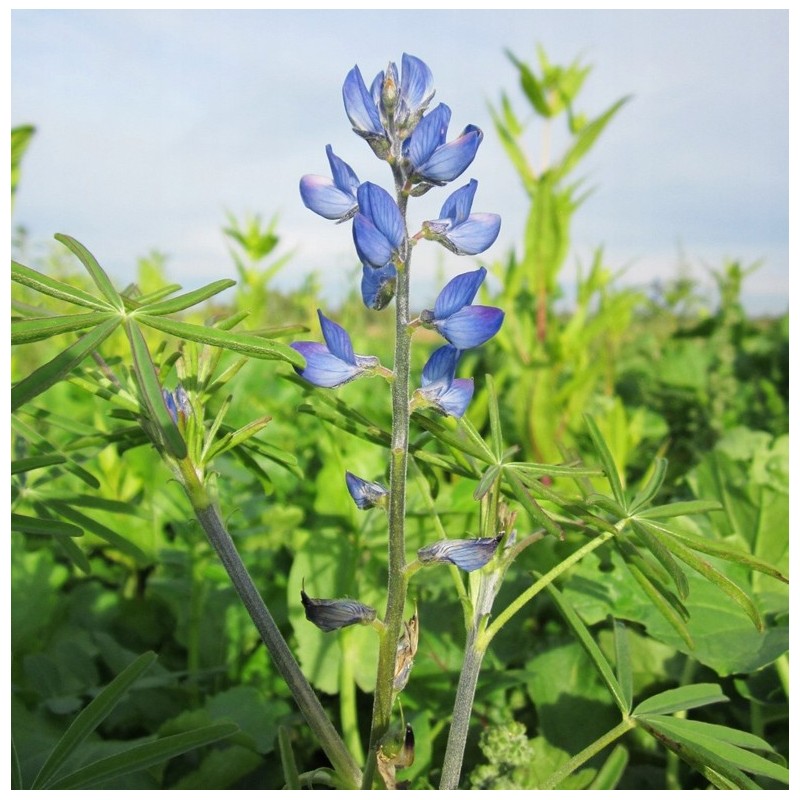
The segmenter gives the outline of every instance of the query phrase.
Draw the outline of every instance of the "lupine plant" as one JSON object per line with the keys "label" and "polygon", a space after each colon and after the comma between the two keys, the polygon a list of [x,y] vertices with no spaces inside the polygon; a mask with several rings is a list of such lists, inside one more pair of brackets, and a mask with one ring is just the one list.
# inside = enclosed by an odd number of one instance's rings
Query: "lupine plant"
{"label": "lupine plant", "polygon": [[[140,546],[86,515],[84,506],[122,512],[126,504],[66,502],[35,471],[56,467],[96,488],[79,455],[112,445],[122,453],[146,445],[158,452],[211,546],[330,767],[297,762],[288,730],[277,735],[286,787],[401,788],[415,758],[415,733],[405,714],[428,629],[424,593],[413,591],[436,573],[452,580],[448,614],[463,624],[464,643],[452,710],[440,723],[447,732],[441,765],[432,763],[422,786],[465,787],[465,756],[481,669],[498,634],[516,625],[535,598],[559,617],[580,646],[593,679],[612,698],[614,718],[600,734],[539,766],[520,726],[488,733],[480,742],[491,763],[470,770],[470,785],[501,787],[511,774],[518,788],[614,788],[625,770],[628,755],[619,741],[632,731],[680,758],[717,788],[759,788],[750,774],[785,783],[789,773],[764,738],[723,725],[687,718],[687,712],[727,700],[720,686],[686,677],[680,686],[637,698],[626,610],[611,607],[601,648],[565,580],[571,572],[603,556],[635,588],[637,604],[645,606],[687,653],[695,646],[688,603],[690,591],[716,591],[760,632],[771,625],[760,607],[729,573],[730,564],[770,581],[788,580],[767,558],[697,532],[688,522],[720,512],[722,504],[695,496],[663,499],[667,460],[658,456],[630,487],[594,417],[582,417],[583,446],[548,464],[514,460],[520,442],[507,443],[499,394],[491,374],[463,375],[477,351],[504,328],[505,309],[476,302],[488,272],[474,263],[444,285],[419,313],[411,313],[411,257],[417,246],[442,246],[459,257],[481,255],[496,241],[501,223],[497,214],[472,211],[479,182],[461,178],[477,155],[484,133],[472,124],[448,139],[451,110],[446,104],[433,105],[433,77],[424,61],[404,53],[399,71],[392,62],[367,86],[357,65],[347,74],[343,87],[344,109],[354,131],[391,172],[391,190],[358,179],[356,170],[325,147],[331,176],[307,175],[300,180],[300,198],[311,211],[350,230],[361,269],[360,296],[369,313],[393,316],[394,353],[386,366],[358,336],[318,309],[319,337],[286,344],[278,340],[301,326],[243,331],[244,313],[224,314],[203,325],[173,317],[233,285],[227,280],[175,296],[175,285],[144,294],[131,287],[120,293],[90,251],[70,236],[57,237],[84,265],[93,285],[81,289],[14,262],[11,277],[31,296],[80,307],[80,313],[58,313],[18,300],[11,334],[15,346],[83,331],[76,342],[14,384],[10,399],[20,455],[14,467],[12,529],[29,537],[49,536],[62,556],[83,572],[90,570],[86,556],[73,540],[86,529],[119,549],[138,566],[151,566]],[[226,389],[251,358],[283,363],[291,389],[305,394],[300,409],[379,448],[385,469],[377,476],[344,464],[339,489],[380,532],[371,569],[386,569],[378,603],[369,597],[321,596],[314,570],[302,575],[289,601],[315,637],[345,637],[361,626],[378,641],[368,747],[362,755],[357,720],[343,711],[338,731],[268,608],[261,575],[252,576],[227,525],[232,499],[219,463],[230,456],[266,486],[265,458],[300,478],[298,458],[258,438],[270,420],[262,416],[238,427],[227,422],[233,399]],[[26,783],[12,742],[12,785],[34,788],[81,788],[100,784],[236,735],[236,725],[191,717],[180,730],[102,758],[75,762],[87,740],[156,658],[147,652],[130,663],[84,707]],[[64,383],[112,406],[114,426],[100,432],[65,420],[34,401]],[[389,423],[370,419],[348,400],[368,385],[386,389]],[[443,482],[470,486],[472,512],[449,517],[436,488]],[[433,190],[445,195],[437,218],[411,223],[414,199]],[[61,425],[73,436],[62,452],[49,445],[39,428]],[[783,650],[779,635],[768,640],[757,666]],[[467,413],[479,403],[486,424],[477,428]],[[417,512],[414,545],[408,535],[412,507]]]}

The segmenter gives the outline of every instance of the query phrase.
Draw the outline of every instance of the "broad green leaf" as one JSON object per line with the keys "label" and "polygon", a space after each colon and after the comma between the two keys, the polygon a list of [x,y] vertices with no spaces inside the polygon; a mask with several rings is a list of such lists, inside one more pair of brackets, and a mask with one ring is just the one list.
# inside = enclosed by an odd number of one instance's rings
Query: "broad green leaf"
{"label": "broad green leaf", "polygon": [[616,745],[598,772],[595,778],[587,788],[590,790],[612,790],[616,788],[624,773],[629,761],[629,756],[628,751],[623,745]]}
{"label": "broad green leaf", "polygon": [[287,345],[247,333],[232,333],[221,328],[207,327],[168,319],[142,313],[137,315],[137,320],[141,323],[179,338],[203,343],[243,353],[256,358],[286,361],[293,366],[304,367],[306,362],[299,353]]}
{"label": "broad green leaf", "polygon": [[143,399],[148,409],[151,421],[158,426],[168,451],[178,459],[186,458],[188,452],[186,444],[167,408],[162,393],[162,389],[145,340],[140,327],[128,319],[125,325],[131,347],[136,375]]}
{"label": "broad green leaf", "polygon": [[175,313],[196,305],[235,285],[236,281],[229,279],[222,279],[205,286],[167,300],[141,305],[141,313],[156,316]]}
{"label": "broad green leaf", "polygon": [[722,506],[717,501],[713,501],[695,500],[697,501],[682,501],[640,510],[631,510],[631,514],[635,514],[638,517],[646,519],[663,519],[681,516],[700,514],[722,510]]}
{"label": "broad green leaf", "polygon": [[128,690],[144,671],[150,667],[156,658],[156,653],[148,652],[140,656],[106,686],[78,715],[53,749],[33,782],[30,789],[45,788],[53,788],[52,780],[78,746],[97,728],[116,706]]}
{"label": "broad green leaf", "polygon": [[101,311],[109,312],[114,311],[114,307],[105,301],[97,298],[78,288],[54,279],[16,262],[11,261],[11,279],[15,281],[46,295],[78,305],[95,309]]}
{"label": "broad green leaf", "polygon": [[627,715],[630,709],[630,698],[626,696],[626,691],[617,679],[611,666],[589,632],[578,614],[563,594],[551,583],[546,588],[558,609],[577,637],[580,643],[594,664],[622,714]]}
{"label": "broad green leaf", "polygon": [[113,312],[88,312],[90,313],[48,317],[37,319],[16,320],[11,323],[11,345],[24,344],[37,341],[61,334],[96,326],[108,320],[119,317]]}
{"label": "broad green leaf", "polygon": [[623,489],[617,468],[610,450],[601,433],[600,430],[592,416],[588,414],[584,414],[584,419],[612,490],[615,500],[623,510],[627,508]]}
{"label": "broad green leaf", "polygon": [[117,311],[124,312],[125,308],[122,298],[113,285],[109,277],[86,247],[69,235],[63,234],[55,234],[55,239],[69,248],[78,258],[87,270],[100,291]]}
{"label": "broad green leaf", "polygon": [[710,729],[724,729],[723,726],[698,727],[694,720],[648,716],[647,722],[653,727],[688,745],[702,748],[706,751],[713,752],[719,759],[727,762],[730,766],[752,774],[760,775],[789,784],[789,772],[785,767],[767,759],[744,748],[731,743],[737,732],[730,729],[730,733],[721,735],[719,730],[708,731]]}
{"label": "broad green leaf", "polygon": [[80,769],[53,782],[48,788],[57,789],[72,789],[85,788],[159,764],[171,758],[231,736],[238,732],[238,726],[232,723],[222,723],[209,726],[190,732],[166,737],[144,744],[136,746],[116,755],[108,757]]}
{"label": "broad green leaf", "polygon": [[17,459],[11,462],[11,475],[23,473],[66,462],[66,457],[56,453],[46,455]]}
{"label": "broad green leaf", "polygon": [[676,588],[681,599],[685,600],[688,595],[689,587],[685,574],[673,557],[668,547],[657,533],[649,529],[647,525],[633,520],[631,525],[642,543],[655,557],[667,572]]}
{"label": "broad green leaf", "polygon": [[78,527],[69,523],[54,519],[44,518],[38,518],[20,514],[11,513],[11,529],[17,531],[37,535],[45,535],[75,537],[83,536],[83,531]]}
{"label": "broad green leaf", "polygon": [[717,684],[705,683],[701,684],[693,684],[661,692],[639,703],[633,711],[632,716],[636,717],[644,715],[664,715],[699,707],[719,702],[727,702],[728,698]]}
{"label": "broad green leaf", "polygon": [[629,514],[634,515],[638,509],[648,506],[656,496],[662,485],[666,476],[668,463],[666,458],[656,458],[653,463],[652,472],[647,482],[635,496],[630,505]]}
{"label": "broad green leaf", "polygon": [[11,392],[11,410],[13,411],[43,392],[63,378],[86,358],[90,353],[98,348],[114,331],[122,320],[118,317],[114,317],[96,327],[50,361],[13,386]]}
{"label": "broad green leaf", "polygon": [[616,675],[618,684],[621,689],[626,713],[630,713],[632,707],[633,691],[633,676],[630,649],[627,631],[623,622],[612,618],[613,622],[615,651]]}

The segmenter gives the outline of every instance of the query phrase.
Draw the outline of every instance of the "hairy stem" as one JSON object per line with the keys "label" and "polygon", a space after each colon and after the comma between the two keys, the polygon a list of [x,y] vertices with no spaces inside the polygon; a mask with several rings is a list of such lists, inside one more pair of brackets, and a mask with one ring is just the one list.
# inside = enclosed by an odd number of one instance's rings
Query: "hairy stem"
{"label": "hairy stem", "polygon": [[240,557],[235,545],[224,525],[217,510],[210,501],[188,462],[182,462],[181,471],[184,485],[198,519],[227,572],[236,591],[254,623],[276,666],[290,690],[306,721],[343,783],[348,787],[356,788],[362,779],[360,769],[327,716],[320,702],[294,658]]}

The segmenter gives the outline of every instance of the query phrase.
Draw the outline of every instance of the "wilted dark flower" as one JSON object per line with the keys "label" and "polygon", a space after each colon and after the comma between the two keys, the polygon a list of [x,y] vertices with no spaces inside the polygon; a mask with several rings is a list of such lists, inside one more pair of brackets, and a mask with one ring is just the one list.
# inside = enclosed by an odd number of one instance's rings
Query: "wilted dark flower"
{"label": "wilted dark flower", "polygon": [[385,487],[378,483],[366,481],[347,471],[345,475],[348,490],[356,505],[359,509],[364,510],[377,506],[381,506],[385,505],[387,495],[388,491]]}
{"label": "wilted dark flower", "polygon": [[491,560],[502,538],[502,534],[492,538],[460,539],[445,539],[422,548],[418,552],[419,561],[425,564],[450,563],[468,572],[482,568]]}
{"label": "wilted dark flower", "polygon": [[373,608],[352,599],[327,599],[311,598],[301,588],[301,601],[304,607],[306,618],[323,631],[328,632],[356,624],[369,625],[376,619],[377,611]]}

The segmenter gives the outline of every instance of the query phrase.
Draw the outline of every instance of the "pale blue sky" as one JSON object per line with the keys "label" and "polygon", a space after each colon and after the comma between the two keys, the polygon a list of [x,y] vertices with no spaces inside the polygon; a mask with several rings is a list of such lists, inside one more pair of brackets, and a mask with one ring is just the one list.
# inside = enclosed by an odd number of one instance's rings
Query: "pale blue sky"
{"label": "pale blue sky", "polygon": [[[703,283],[710,283],[705,267],[719,267],[724,257],[765,264],[744,286],[749,310],[781,312],[788,307],[788,70],[789,36],[787,11],[411,11],[16,11],[11,14],[12,124],[33,123],[39,130],[26,158],[13,218],[40,241],[65,231],[86,244],[122,285],[134,277],[135,259],[155,247],[169,254],[169,277],[188,286],[234,274],[220,229],[227,211],[279,216],[283,250],[298,249],[279,281],[289,287],[310,269],[319,270],[333,296],[356,265],[349,227],[330,224],[303,208],[296,185],[302,173],[327,173],[324,146],[330,143],[361,177],[388,185],[388,170],[351,131],[341,104],[341,83],[355,62],[368,79],[406,51],[423,58],[433,70],[438,100],[452,107],[451,135],[473,122],[487,134],[467,177],[480,181],[474,209],[502,215],[502,235],[485,259],[496,259],[521,240],[526,204],[519,182],[496,140],[487,108],[506,89],[519,112],[525,109],[514,69],[502,53],[506,47],[531,64],[540,43],[556,63],[580,58],[593,66],[578,109],[595,116],[624,94],[633,96],[577,173],[596,189],[575,218],[567,278],[602,244],[610,267],[627,267],[625,281],[642,284],[674,276],[682,258]],[[431,302],[431,276],[440,265],[449,273],[473,266],[430,244],[415,251],[418,303]],[[432,192],[409,209],[414,221],[434,217],[448,192]],[[539,152],[538,128],[530,131],[531,151]]]}

